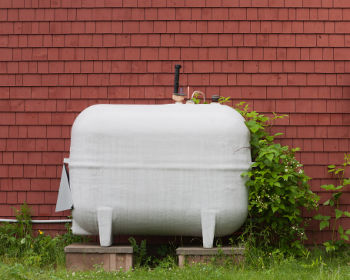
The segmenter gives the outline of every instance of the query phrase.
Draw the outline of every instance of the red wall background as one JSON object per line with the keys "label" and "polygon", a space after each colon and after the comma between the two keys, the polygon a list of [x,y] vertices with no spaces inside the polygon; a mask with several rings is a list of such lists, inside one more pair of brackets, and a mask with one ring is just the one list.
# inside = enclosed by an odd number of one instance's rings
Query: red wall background
{"label": "red wall background", "polygon": [[[183,64],[180,85],[204,91],[207,95],[217,94],[233,97],[234,103],[247,100],[253,109],[263,113],[277,112],[290,115],[276,125],[275,130],[286,133],[279,142],[301,148],[298,157],[305,166],[306,173],[312,178],[313,190],[320,191],[320,184],[329,182],[326,165],[342,163],[344,153],[349,151],[350,95],[350,0],[151,0],[0,0],[0,217],[12,217],[12,206],[17,206],[26,201],[33,208],[34,218],[59,218],[69,213],[54,213],[63,157],[68,157],[71,125],[77,114],[87,106],[97,103],[159,104],[171,102],[174,63]],[[350,211],[350,193],[345,193],[341,207]],[[318,241],[327,237],[314,231],[312,241]],[[316,224],[310,230],[318,228]]]}

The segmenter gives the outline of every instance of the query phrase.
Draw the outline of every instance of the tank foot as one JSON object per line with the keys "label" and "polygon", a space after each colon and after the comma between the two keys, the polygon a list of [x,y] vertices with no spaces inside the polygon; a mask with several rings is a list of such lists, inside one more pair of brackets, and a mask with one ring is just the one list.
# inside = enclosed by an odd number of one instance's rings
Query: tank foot
{"label": "tank foot", "polygon": [[216,215],[216,211],[214,210],[202,210],[201,215],[202,236],[203,238],[203,248],[212,248],[214,239],[215,231]]}
{"label": "tank foot", "polygon": [[99,207],[97,210],[97,219],[98,223],[99,235],[100,245],[105,247],[113,245],[112,244],[112,208],[108,207]]}

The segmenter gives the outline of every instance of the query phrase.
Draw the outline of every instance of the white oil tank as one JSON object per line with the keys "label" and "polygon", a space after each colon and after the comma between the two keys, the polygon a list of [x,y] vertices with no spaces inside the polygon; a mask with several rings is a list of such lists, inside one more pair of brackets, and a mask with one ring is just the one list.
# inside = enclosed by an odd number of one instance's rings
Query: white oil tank
{"label": "white oil tank", "polygon": [[128,105],[94,105],[84,110],[76,119],[72,127],[70,157],[66,162],[69,164],[69,182],[73,207],[73,233],[81,235],[99,235],[101,246],[111,246],[113,234],[203,236],[203,247],[212,248],[214,236],[224,236],[232,233],[240,227],[246,219],[248,196],[245,181],[241,174],[249,169],[251,163],[250,146],[250,135],[242,116],[232,108],[216,103],[210,104]]}

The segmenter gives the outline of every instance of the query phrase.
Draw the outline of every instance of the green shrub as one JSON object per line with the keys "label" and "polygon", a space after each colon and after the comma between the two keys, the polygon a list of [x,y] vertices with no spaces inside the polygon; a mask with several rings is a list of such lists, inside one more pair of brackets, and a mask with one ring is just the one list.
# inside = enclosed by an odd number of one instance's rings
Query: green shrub
{"label": "green shrub", "polygon": [[291,253],[298,254],[302,253],[304,249],[302,242],[306,237],[304,228],[305,224],[305,219],[301,214],[302,208],[313,209],[317,207],[318,196],[312,192],[308,183],[310,178],[303,172],[302,165],[295,159],[295,153],[299,149],[292,149],[287,146],[283,146],[275,142],[275,137],[282,134],[270,135],[269,130],[272,121],[285,117],[276,115],[270,118],[254,111],[250,111],[247,104],[239,103],[236,109],[246,120],[246,124],[251,133],[251,143],[252,162],[251,169],[242,175],[247,177],[246,185],[249,189],[249,216],[245,225],[245,229],[243,235],[243,239],[247,242],[247,246],[252,246],[260,248],[266,252],[271,252],[277,250],[283,254]]}

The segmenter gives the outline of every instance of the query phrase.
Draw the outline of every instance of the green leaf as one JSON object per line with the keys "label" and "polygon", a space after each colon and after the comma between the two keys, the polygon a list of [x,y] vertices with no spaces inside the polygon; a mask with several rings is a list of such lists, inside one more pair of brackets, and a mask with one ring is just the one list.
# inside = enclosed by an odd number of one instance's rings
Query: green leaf
{"label": "green leaf", "polygon": [[326,253],[327,252],[335,251],[336,249],[336,248],[331,242],[327,241],[328,242],[324,242],[323,245],[324,245],[326,249]]}
{"label": "green leaf", "polygon": [[327,190],[337,190],[337,188],[332,184],[328,184],[330,185],[322,185],[321,188]]}
{"label": "green leaf", "polygon": [[350,212],[346,211],[344,211],[343,214],[348,217],[350,217]]}
{"label": "green leaf", "polygon": [[332,197],[335,197],[333,198],[337,201],[343,193],[341,192],[337,192],[339,193],[334,193],[333,192]]}
{"label": "green leaf", "polygon": [[273,159],[273,154],[271,153],[267,154],[266,155],[267,159],[270,161],[274,160]]}
{"label": "green leaf", "polygon": [[350,178],[348,179],[344,179],[343,182],[344,187],[345,185],[349,185],[350,183]]}
{"label": "green leaf", "polygon": [[326,221],[330,220],[331,217],[330,216],[326,216],[319,214],[313,217],[315,220]]}
{"label": "green leaf", "polygon": [[345,234],[344,233],[343,227],[341,225],[338,227],[338,231],[340,235],[341,239],[348,241],[349,239],[349,237]]}
{"label": "green leaf", "polygon": [[349,229],[345,231],[345,234],[350,235],[350,229]]}
{"label": "green leaf", "polygon": [[343,215],[343,211],[339,210],[340,209],[335,209],[335,213],[336,219],[337,220]]}
{"label": "green leaf", "polygon": [[329,199],[322,204],[326,206],[330,204],[330,199]]}
{"label": "green leaf", "polygon": [[337,174],[335,175],[339,174],[339,173],[344,171],[345,170],[341,168],[337,168],[339,169],[335,170],[334,174]]}
{"label": "green leaf", "polygon": [[349,239],[348,235],[343,234],[342,236],[341,234],[341,238],[347,241],[349,241]]}
{"label": "green leaf", "polygon": [[274,136],[276,137],[277,136],[284,135],[284,133],[275,133]]}
{"label": "green leaf", "polygon": [[255,133],[261,129],[261,125],[259,125],[256,121],[252,120],[248,120],[250,121],[246,122],[246,124],[252,133]]}
{"label": "green leaf", "polygon": [[329,169],[337,167],[334,165],[328,165],[328,167]]}
{"label": "green leaf", "polygon": [[329,221],[321,221],[320,224],[320,230],[322,230],[327,227],[329,226]]}

